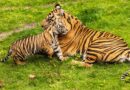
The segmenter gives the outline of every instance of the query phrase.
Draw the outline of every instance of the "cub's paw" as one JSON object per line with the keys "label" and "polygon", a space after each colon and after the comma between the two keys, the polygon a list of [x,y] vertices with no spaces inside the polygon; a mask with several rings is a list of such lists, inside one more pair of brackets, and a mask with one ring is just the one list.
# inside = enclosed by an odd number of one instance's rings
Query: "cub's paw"
{"label": "cub's paw", "polygon": [[27,63],[25,61],[15,60],[14,59],[14,63],[17,65],[25,65]]}

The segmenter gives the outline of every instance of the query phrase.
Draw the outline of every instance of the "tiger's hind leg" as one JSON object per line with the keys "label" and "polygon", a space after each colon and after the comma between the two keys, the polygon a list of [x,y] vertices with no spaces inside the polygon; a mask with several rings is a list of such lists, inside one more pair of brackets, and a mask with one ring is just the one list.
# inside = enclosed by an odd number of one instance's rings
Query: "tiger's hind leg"
{"label": "tiger's hind leg", "polygon": [[85,52],[83,54],[83,59],[82,57],[84,64],[84,66],[87,67],[92,67],[94,62],[95,62],[96,59],[92,58],[94,59],[90,59],[87,54],[87,50],[85,50]]}
{"label": "tiger's hind leg", "polygon": [[92,67],[93,65],[94,62],[95,64],[96,60],[94,59],[86,58],[88,59],[84,60],[85,66],[88,67]]}
{"label": "tiger's hind leg", "polygon": [[80,61],[74,61],[73,59],[72,63],[73,65],[77,65],[85,67],[92,67],[94,62],[96,61],[96,58],[94,56],[93,59],[90,59],[87,54],[87,52],[86,50],[83,54],[82,59],[84,60]]}
{"label": "tiger's hind leg", "polygon": [[87,58],[82,61],[77,61],[73,60],[72,63],[73,65],[77,65],[85,67],[92,67],[94,62],[96,61],[94,59],[92,60],[88,58]]}
{"label": "tiger's hind leg", "polygon": [[24,61],[21,57],[17,56],[14,56],[13,59],[15,64],[18,65],[25,65],[26,64],[25,59]]}
{"label": "tiger's hind leg", "polygon": [[92,67],[93,64],[86,63],[82,61],[78,61],[72,60],[71,64],[73,65],[77,65],[83,67]]}

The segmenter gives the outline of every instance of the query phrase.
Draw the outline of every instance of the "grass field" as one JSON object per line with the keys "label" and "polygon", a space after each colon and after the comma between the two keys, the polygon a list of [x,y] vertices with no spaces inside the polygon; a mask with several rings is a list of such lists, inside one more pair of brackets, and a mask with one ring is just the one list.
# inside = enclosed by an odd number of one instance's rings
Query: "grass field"
{"label": "grass field", "polygon": [[[37,34],[43,32],[41,26],[40,28],[40,23],[53,8],[55,2],[60,2],[64,9],[66,11],[77,17],[87,26],[93,29],[97,30],[110,32],[116,35],[123,37],[130,47],[130,1],[128,0],[72,0],[16,0],[0,0],[0,33],[9,32],[16,29],[16,28],[20,28],[27,24],[32,23],[37,23],[36,27],[33,29],[28,30],[28,29],[18,33],[15,33],[2,41],[0,41],[0,58],[2,58],[6,55],[9,45],[13,42],[17,40],[28,36]],[[17,66],[12,63],[12,59],[5,63],[0,63],[0,83],[1,85],[1,80],[4,85],[3,87],[0,87],[0,90],[130,90],[130,83],[125,82],[120,80],[121,74],[128,70],[130,67],[130,63],[116,64],[111,64],[97,63],[91,68],[85,68],[71,65],[70,62],[71,59],[75,59],[74,57],[69,60],[65,62],[61,62],[56,58],[51,59],[46,56],[33,56],[28,59],[28,63],[23,66]],[[35,74],[36,78],[32,80],[28,78],[30,74]]]}

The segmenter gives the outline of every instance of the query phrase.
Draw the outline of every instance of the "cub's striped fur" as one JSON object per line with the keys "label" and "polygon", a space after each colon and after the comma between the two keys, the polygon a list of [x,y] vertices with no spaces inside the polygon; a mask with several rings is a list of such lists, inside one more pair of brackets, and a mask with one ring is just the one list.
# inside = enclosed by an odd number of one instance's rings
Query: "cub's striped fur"
{"label": "cub's striped fur", "polygon": [[[42,27],[45,28],[46,28],[53,24],[54,21],[59,21],[68,31],[68,33],[66,35],[58,37],[59,41],[62,51],[64,55],[75,55],[78,51],[82,56],[83,54],[83,59],[86,63],[88,61],[86,57],[88,52],[88,47],[90,51],[89,52],[97,53],[97,55],[95,55],[99,57],[102,56],[102,53],[105,53],[106,57],[99,61],[111,61],[111,56],[113,56],[112,58],[119,55],[121,57],[124,59],[129,58],[129,50],[125,50],[124,48],[130,49],[125,45],[126,44],[123,40],[123,39],[117,36],[107,32],[102,32],[93,30],[88,28],[84,25],[75,17],[65,12],[64,11],[59,4],[57,4],[54,10],[50,12],[46,19],[45,18],[42,22]],[[110,43],[109,45],[108,43],[107,48],[103,48],[104,50],[108,50],[111,52],[106,52],[98,53],[96,52],[97,50],[100,51],[100,49],[97,49],[102,47],[101,46],[107,47],[104,45],[106,44],[104,40],[107,39],[105,40]],[[114,42],[111,42],[111,39],[115,39],[116,42],[120,44],[118,47],[114,44]],[[92,43],[95,43],[97,44],[97,47],[93,48],[95,51],[94,50],[92,51],[90,50],[93,45]],[[97,42],[94,40],[101,40],[98,38],[103,38],[105,39],[100,43],[96,43]],[[120,60],[119,59],[119,58],[115,58],[115,62]],[[114,51],[110,48],[108,47],[113,47]],[[123,44],[124,43],[124,46],[120,46]],[[119,39],[119,43],[117,39]],[[110,57],[107,58],[107,56],[108,56]],[[100,47],[98,47],[99,45]],[[115,50],[114,48],[115,46]],[[113,59],[112,61],[114,61]],[[50,16],[52,17],[49,17]],[[107,49],[108,48],[110,49]],[[117,52],[118,51],[120,52]]]}
{"label": "cub's striped fur", "polygon": [[[60,60],[63,60],[64,58],[63,56],[57,40],[57,35],[60,34],[66,33],[67,30],[64,29],[64,27],[60,26],[57,24],[57,25],[53,27],[51,26],[46,30],[42,33],[37,35],[28,37],[21,40],[19,40],[15,42],[11,45],[7,55],[2,61],[3,62],[4,62],[9,58],[7,57],[12,56],[13,59],[16,64],[24,64],[25,62],[25,58],[26,60],[27,56],[35,54],[42,54],[46,53],[51,56],[53,53],[53,49],[55,53],[56,53]],[[54,29],[58,29],[59,30],[54,30]]]}

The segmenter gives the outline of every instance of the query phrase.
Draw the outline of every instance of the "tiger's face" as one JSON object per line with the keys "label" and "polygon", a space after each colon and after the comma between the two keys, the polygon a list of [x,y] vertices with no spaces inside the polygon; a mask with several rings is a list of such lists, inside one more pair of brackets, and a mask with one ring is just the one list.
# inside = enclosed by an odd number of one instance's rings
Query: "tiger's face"
{"label": "tiger's face", "polygon": [[71,22],[69,18],[67,19],[66,20],[66,15],[69,15],[65,13],[63,9],[60,8],[62,7],[58,4],[56,4],[55,9],[48,14],[48,15],[41,23],[42,28],[46,30],[48,27],[52,26],[56,26],[59,28],[54,30],[59,30],[60,34],[64,34],[63,35],[67,34],[67,31],[68,33],[70,29],[71,31],[71,23],[70,25]]}

